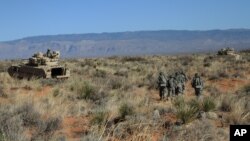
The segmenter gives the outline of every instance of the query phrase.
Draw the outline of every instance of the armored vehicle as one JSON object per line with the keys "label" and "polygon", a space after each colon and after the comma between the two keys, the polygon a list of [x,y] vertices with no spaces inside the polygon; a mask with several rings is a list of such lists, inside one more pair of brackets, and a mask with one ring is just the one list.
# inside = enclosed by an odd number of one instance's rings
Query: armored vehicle
{"label": "armored vehicle", "polygon": [[234,48],[222,48],[222,49],[218,51],[217,55],[228,55],[235,54]]}
{"label": "armored vehicle", "polygon": [[12,66],[8,68],[8,72],[11,77],[19,78],[20,79],[24,78],[28,79],[33,78],[46,78],[65,79],[69,77],[70,77],[70,73],[69,69],[65,66],[61,65],[58,63],[60,55],[60,52],[58,51],[49,52],[51,51],[49,49],[46,54],[39,52],[35,54],[30,58],[26,60],[22,60],[24,61],[20,64],[16,65],[12,65]]}
{"label": "armored vehicle", "polygon": [[226,48],[222,48],[222,49],[218,51],[217,55],[220,55],[218,56],[222,55],[226,55],[234,57],[236,60],[240,60],[241,58],[241,56],[240,55],[235,53],[234,48],[228,48],[230,47]]}

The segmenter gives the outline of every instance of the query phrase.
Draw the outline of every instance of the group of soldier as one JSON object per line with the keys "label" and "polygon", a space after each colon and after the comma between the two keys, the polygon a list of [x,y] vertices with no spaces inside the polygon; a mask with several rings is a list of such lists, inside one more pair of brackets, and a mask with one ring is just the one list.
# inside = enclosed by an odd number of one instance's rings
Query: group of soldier
{"label": "group of soldier", "polygon": [[[181,95],[183,95],[185,90],[185,85],[188,80],[187,76],[186,75],[183,71],[178,71],[173,75],[169,75],[168,77],[163,74],[163,72],[160,72],[159,75],[158,80],[158,84],[160,99],[162,100],[167,99],[168,101],[169,97],[171,99],[176,96]],[[203,89],[203,81],[200,76],[196,73],[192,80],[191,84],[195,91],[195,95],[198,97],[200,97]]]}

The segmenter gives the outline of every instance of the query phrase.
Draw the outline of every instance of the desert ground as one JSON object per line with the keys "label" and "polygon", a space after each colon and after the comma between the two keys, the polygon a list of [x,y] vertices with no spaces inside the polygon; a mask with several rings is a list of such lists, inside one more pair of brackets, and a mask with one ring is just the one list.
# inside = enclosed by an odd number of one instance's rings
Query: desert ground
{"label": "desert ground", "polygon": [[[14,63],[18,63],[18,60],[12,60],[0,61],[0,141],[34,141],[38,140],[67,141],[116,141],[120,140],[129,141],[216,141],[229,140],[229,124],[250,124],[250,52],[241,52],[242,60],[237,60],[228,56],[217,57],[212,54],[203,54],[164,56],[122,57],[97,58],[85,59],[65,59],[60,62],[69,66],[71,73],[71,77],[66,80],[40,79],[22,80],[11,78],[6,71],[9,66]],[[168,75],[180,70],[184,70],[189,79],[186,84],[186,89],[183,96],[176,97],[172,100],[160,100],[157,87],[157,80],[159,72],[161,71]],[[200,73],[204,83],[203,100],[197,100],[190,83],[192,78],[196,72]]]}

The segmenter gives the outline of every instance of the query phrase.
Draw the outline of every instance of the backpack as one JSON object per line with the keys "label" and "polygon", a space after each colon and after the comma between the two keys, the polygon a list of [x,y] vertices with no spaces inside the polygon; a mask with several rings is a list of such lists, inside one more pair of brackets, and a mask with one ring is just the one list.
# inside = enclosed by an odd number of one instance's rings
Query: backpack
{"label": "backpack", "polygon": [[161,86],[166,86],[167,81],[164,75],[160,76],[158,82],[160,87]]}
{"label": "backpack", "polygon": [[197,88],[201,88],[202,86],[202,82],[200,78],[201,77],[198,77],[194,78],[192,85],[192,87]]}
{"label": "backpack", "polygon": [[170,78],[167,82],[167,87],[170,88],[175,88],[176,84],[177,86],[177,82],[174,78]]}

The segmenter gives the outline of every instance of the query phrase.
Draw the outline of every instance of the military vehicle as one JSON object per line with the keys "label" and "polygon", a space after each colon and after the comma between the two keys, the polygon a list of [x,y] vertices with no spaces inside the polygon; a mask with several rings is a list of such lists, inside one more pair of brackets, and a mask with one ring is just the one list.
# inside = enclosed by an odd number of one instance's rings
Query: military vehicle
{"label": "military vehicle", "polygon": [[22,60],[24,61],[20,64],[16,65],[12,65],[12,66],[8,68],[8,72],[11,77],[13,77],[21,79],[26,78],[26,79],[37,78],[50,78],[61,79],[65,79],[70,77],[70,73],[69,69],[65,66],[61,65],[58,63],[60,55],[60,52],[58,51],[49,52],[51,51],[49,49],[46,54],[39,52],[35,54],[30,58],[26,60]]}
{"label": "military vehicle", "polygon": [[240,60],[241,58],[241,56],[240,55],[235,53],[234,48],[228,48],[230,47],[226,48],[222,48],[222,49],[218,51],[217,55],[221,56],[222,55],[226,55],[234,57],[236,60]]}

